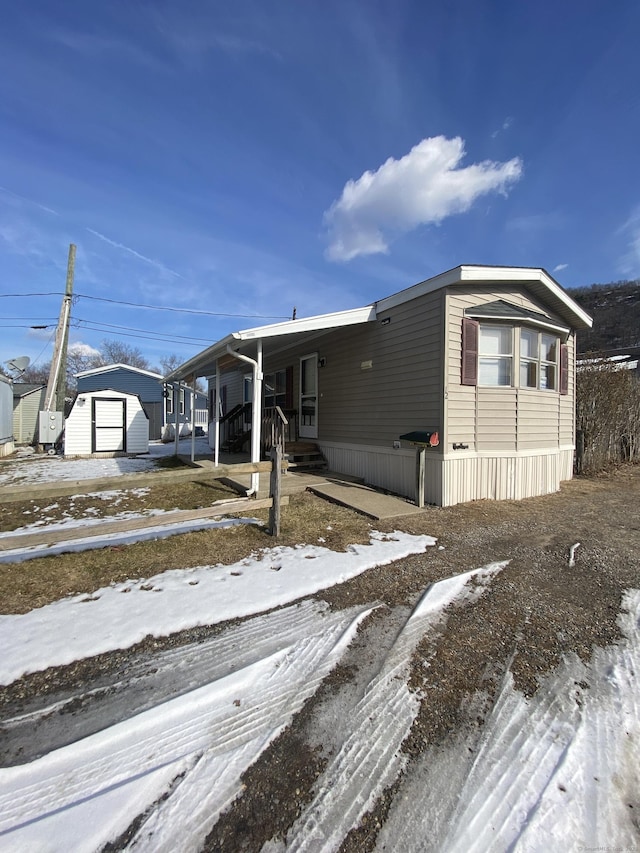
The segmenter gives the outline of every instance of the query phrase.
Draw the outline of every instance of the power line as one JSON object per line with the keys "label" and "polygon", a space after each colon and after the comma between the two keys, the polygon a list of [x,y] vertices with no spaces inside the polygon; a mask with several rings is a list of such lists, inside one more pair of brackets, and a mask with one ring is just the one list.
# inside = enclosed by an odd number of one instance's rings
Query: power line
{"label": "power line", "polygon": [[[120,324],[116,325],[102,322],[98,323],[95,321],[82,318],[74,317],[73,322],[76,327],[84,327],[92,331],[103,331],[118,330],[116,331],[126,330],[132,332],[140,332],[144,334],[155,335],[162,339],[166,338],[166,333],[158,331],[124,326]],[[199,338],[189,335],[180,335],[176,333],[171,333],[171,338],[181,338],[188,342],[212,343],[210,338]]]}
{"label": "power line", "polygon": [[[291,318],[287,315],[268,315],[233,313],[207,311],[200,309],[191,309],[166,306],[159,306],[93,296],[86,294],[76,293],[73,300],[84,299],[151,310],[207,316],[263,320],[287,320]],[[48,292],[44,293],[32,293],[0,294],[0,298],[10,298],[56,296],[63,296],[61,292]]]}
{"label": "power line", "polygon": [[268,319],[289,319],[289,316],[279,315],[234,314],[236,313],[215,312],[196,309],[191,309],[135,303],[101,297],[91,296],[84,294],[76,294],[76,298],[81,298],[109,303],[153,310],[209,316],[239,318]]}
{"label": "power line", "polygon": [[[202,339],[184,338],[180,340],[173,336],[160,333],[141,334],[141,333],[134,334],[121,331],[117,331],[117,337],[129,337],[141,340],[158,341],[182,345],[194,346],[201,348],[203,343],[212,344],[211,340]],[[94,331],[107,333],[112,330],[92,327],[90,328],[74,322],[72,318],[71,324],[75,328],[87,328],[87,331]]]}

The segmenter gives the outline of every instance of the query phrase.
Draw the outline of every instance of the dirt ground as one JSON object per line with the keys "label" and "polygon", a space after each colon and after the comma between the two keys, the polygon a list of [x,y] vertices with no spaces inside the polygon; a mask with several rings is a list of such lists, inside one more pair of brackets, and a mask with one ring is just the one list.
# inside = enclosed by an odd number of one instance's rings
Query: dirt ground
{"label": "dirt ground", "polygon": [[[640,466],[626,467],[596,478],[578,478],[564,485],[559,493],[518,502],[477,502],[446,509],[428,508],[424,515],[407,517],[376,528],[437,536],[439,547],[372,570],[317,595],[336,608],[376,602],[381,605],[365,622],[342,662],[292,722],[244,775],[244,791],[212,827],[205,846],[206,851],[257,851],[270,839],[285,839],[287,830],[312,797],[314,782],[339,744],[323,735],[319,723],[331,705],[344,704],[347,693],[355,701],[367,683],[385,646],[430,583],[498,560],[510,562],[491,582],[491,592],[462,608],[452,608],[437,634],[424,639],[413,656],[410,686],[421,698],[421,709],[402,748],[411,766],[428,746],[443,744],[462,731],[483,726],[484,709],[469,705],[469,698],[479,692],[486,696],[487,707],[509,669],[517,687],[527,695],[535,694],[540,678],[555,668],[571,651],[588,661],[594,647],[614,643],[620,636],[617,620],[624,590],[640,587]],[[135,648],[29,676],[0,691],[0,717],[27,708],[42,695],[77,690],[112,672],[121,672],[135,659],[224,630],[223,625],[144,642]],[[375,808],[343,842],[341,851],[372,851],[395,792],[392,788],[379,799]],[[306,494],[299,499],[307,518],[317,517],[319,536],[326,524],[325,511],[345,520],[345,528],[365,534],[368,527],[347,510],[326,507],[321,500]],[[125,836],[111,850],[126,844]],[[569,560],[574,545],[575,565]]]}

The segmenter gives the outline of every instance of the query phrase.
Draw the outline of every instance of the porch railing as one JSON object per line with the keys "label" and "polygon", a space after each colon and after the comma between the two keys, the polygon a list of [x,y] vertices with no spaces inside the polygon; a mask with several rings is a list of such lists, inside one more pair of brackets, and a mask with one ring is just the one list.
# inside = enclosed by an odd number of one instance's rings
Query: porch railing
{"label": "porch railing", "polygon": [[264,409],[261,428],[261,453],[263,457],[268,456],[272,447],[280,447],[284,455],[286,441],[295,441],[297,429],[297,411],[292,409],[283,410],[280,406],[276,406]]}

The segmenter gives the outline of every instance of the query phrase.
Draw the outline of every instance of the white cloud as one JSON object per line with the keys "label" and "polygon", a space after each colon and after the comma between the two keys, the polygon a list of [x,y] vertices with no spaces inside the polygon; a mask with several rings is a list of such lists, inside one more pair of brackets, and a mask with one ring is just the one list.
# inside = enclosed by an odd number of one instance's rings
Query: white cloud
{"label": "white cloud", "polygon": [[82,342],[70,343],[68,349],[69,354],[72,354],[77,356],[88,357],[99,356],[101,352],[88,344]]}
{"label": "white cloud", "polygon": [[508,188],[523,175],[522,161],[517,157],[503,163],[486,161],[460,168],[465,153],[464,142],[460,137],[449,139],[439,136],[424,139],[399,160],[390,158],[375,172],[367,171],[358,179],[347,182],[339,199],[325,212],[324,219],[328,229],[330,243],[326,253],[328,260],[347,261],[359,256],[387,252],[389,240],[385,233],[406,233],[421,225],[440,222],[453,214],[466,212],[479,197],[491,192],[506,193]]}
{"label": "white cloud", "polygon": [[562,263],[555,266],[552,271],[555,272],[553,273],[562,271],[568,267],[568,263]]}

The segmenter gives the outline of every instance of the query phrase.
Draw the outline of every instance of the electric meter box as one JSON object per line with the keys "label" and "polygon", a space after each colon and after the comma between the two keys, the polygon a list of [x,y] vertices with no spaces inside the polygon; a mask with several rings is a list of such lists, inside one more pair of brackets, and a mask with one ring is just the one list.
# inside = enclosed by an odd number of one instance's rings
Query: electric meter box
{"label": "electric meter box", "polygon": [[62,412],[54,411],[39,411],[39,443],[44,445],[55,444],[60,440],[64,426],[64,416]]}

